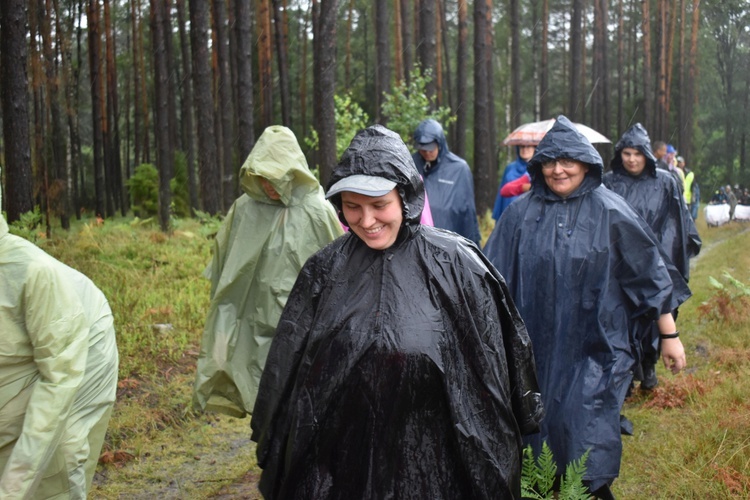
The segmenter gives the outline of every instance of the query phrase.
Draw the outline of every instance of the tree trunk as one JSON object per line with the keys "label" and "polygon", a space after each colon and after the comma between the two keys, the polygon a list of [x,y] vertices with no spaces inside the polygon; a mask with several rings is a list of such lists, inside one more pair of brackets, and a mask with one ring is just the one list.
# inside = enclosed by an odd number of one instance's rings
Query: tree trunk
{"label": "tree trunk", "polygon": [[549,0],[543,0],[542,5],[542,10],[541,21],[542,25],[541,44],[539,84],[540,90],[539,108],[540,119],[548,119],[550,114],[549,93],[549,64],[548,60],[549,56],[548,44],[549,34]]}
{"label": "tree trunk", "polygon": [[514,129],[521,124],[521,76],[523,69],[521,66],[520,53],[520,35],[519,0],[509,0],[509,15],[508,15],[510,27],[510,70],[511,92],[511,114],[510,119],[511,129]]}
{"label": "tree trunk", "polygon": [[395,80],[397,85],[401,84],[404,78],[403,65],[403,32],[401,12],[401,5],[400,0],[393,0],[394,18],[394,29],[395,45],[394,58]]}
{"label": "tree trunk", "polygon": [[608,53],[607,46],[609,12],[608,11],[608,0],[594,0],[595,5],[594,32],[594,51],[593,76],[594,94],[592,115],[594,128],[608,135],[610,122],[608,73],[607,57]]}
{"label": "tree trunk", "polygon": [[666,104],[667,87],[667,59],[666,55],[668,34],[667,14],[667,4],[668,0],[657,0],[657,34],[656,39],[657,45],[656,49],[657,53],[656,71],[657,81],[657,88],[655,114],[655,122],[653,131],[654,137],[666,139],[667,135],[666,124],[667,102]]}
{"label": "tree trunk", "polygon": [[253,93],[252,50],[253,46],[252,33],[252,25],[250,1],[238,0],[235,4],[235,27],[237,43],[236,59],[238,96],[237,106],[238,124],[238,145],[240,163],[244,161],[251,151],[255,141],[254,131],[253,100]]}
{"label": "tree trunk", "polygon": [[194,100],[191,81],[192,77],[189,42],[185,24],[184,0],[176,0],[176,5],[181,54],[182,74],[180,85],[181,92],[182,136],[183,147],[186,155],[188,184],[188,188],[190,200],[191,215],[195,215],[195,210],[200,210],[200,202],[198,194],[198,187],[195,172],[195,156],[194,139],[195,135],[192,104]]}
{"label": "tree trunk", "polygon": [[651,131],[651,140],[662,140],[659,136],[655,135],[653,115],[654,104],[652,86],[652,69],[651,34],[649,0],[642,0],[642,22],[643,44],[643,76],[642,80],[643,86],[643,101],[642,106],[644,113],[644,124],[647,130]]}
{"label": "tree trunk", "polygon": [[299,96],[300,94],[300,116],[302,124],[301,127],[303,137],[307,136],[307,129],[308,123],[307,116],[307,101],[308,79],[307,71],[308,49],[308,37],[307,35],[310,17],[310,13],[313,8],[311,3],[304,17],[301,48],[301,55],[299,63],[300,68]]}
{"label": "tree trunk", "polygon": [[45,0],[44,6],[40,5],[40,28],[42,39],[43,54],[48,103],[47,116],[47,129],[51,132],[48,141],[48,153],[46,157],[53,170],[51,171],[53,184],[52,197],[55,214],[60,217],[61,227],[67,231],[70,227],[69,215],[70,211],[70,193],[68,189],[68,161],[67,148],[60,106],[60,77],[56,52],[53,48],[52,37],[52,20],[57,17],[57,12],[53,8],[51,0]]}
{"label": "tree trunk", "polygon": [[6,189],[2,194],[7,212],[8,222],[19,220],[21,215],[33,209],[33,185],[29,131],[27,62],[28,62],[28,50],[26,38],[27,29],[27,8],[25,0],[5,0],[0,3],[0,79],[3,125]]}
{"label": "tree trunk", "polygon": [[375,16],[376,52],[377,63],[376,67],[375,90],[375,122],[383,125],[387,125],[387,117],[383,116],[381,108],[384,99],[382,94],[390,92],[390,53],[389,40],[391,19],[389,18],[387,6],[387,0],[377,0],[374,2]]}
{"label": "tree trunk", "polygon": [[490,124],[491,120],[489,102],[489,79],[488,70],[491,57],[491,48],[488,44],[488,6],[486,0],[479,0],[474,2],[474,59],[475,63],[474,76],[475,97],[474,110],[474,187],[478,213],[483,213],[490,205],[485,193],[488,189],[494,191],[496,185],[490,185],[490,171],[493,153],[490,149]]}
{"label": "tree trunk", "polygon": [[337,163],[335,109],[334,100],[336,68],[336,36],[337,0],[320,0],[313,3],[314,43],[314,59],[315,123],[319,141],[318,150],[318,162],[321,182],[325,187],[332,172],[332,167]]}
{"label": "tree trunk", "polygon": [[271,33],[270,12],[268,0],[258,0],[257,4],[258,8],[256,27],[257,31],[259,79],[260,83],[260,91],[261,127],[265,129],[273,123],[273,105],[272,100],[273,96],[271,60],[272,55],[271,40]]}
{"label": "tree trunk", "polygon": [[429,99],[431,104],[431,109],[435,110],[436,88],[436,27],[435,0],[420,0],[419,5],[419,10],[415,11],[419,22],[419,37],[415,39],[419,50],[419,59],[422,75],[430,74],[430,80],[425,86],[425,93]]}
{"label": "tree trunk", "polygon": [[412,27],[409,5],[409,0],[398,0],[400,4],[401,32],[402,45],[403,55],[402,59],[403,63],[403,77],[408,87],[410,80],[410,74],[413,68],[413,39],[411,25]]}
{"label": "tree trunk", "polygon": [[214,129],[213,100],[211,90],[211,72],[208,54],[208,5],[207,0],[189,0],[191,49],[193,68],[194,102],[197,127],[198,145],[198,161],[201,196],[203,204],[203,210],[213,215],[218,214],[221,210],[220,172],[216,162],[217,153]]}
{"label": "tree trunk", "polygon": [[455,153],[462,158],[466,156],[466,132],[468,121],[468,109],[469,103],[467,97],[468,92],[467,89],[468,75],[467,71],[468,51],[468,0],[458,0],[458,28],[456,81],[457,80],[456,112],[455,139],[452,148]]}
{"label": "tree trunk", "polygon": [[133,96],[134,112],[133,124],[134,148],[134,163],[137,165],[141,162],[143,155],[141,151],[141,137],[140,132],[143,128],[143,123],[142,110],[140,104],[141,100],[140,95],[141,84],[140,61],[141,42],[140,35],[140,0],[130,0],[131,10],[132,34],[132,53],[133,65],[132,63],[134,98]]}
{"label": "tree trunk", "polygon": [[282,4],[281,0],[273,0],[273,10],[275,41],[277,56],[277,65],[279,77],[279,85],[280,89],[282,122],[284,126],[291,127],[291,114],[289,73],[288,54],[288,43],[285,34],[288,31],[284,23],[284,16],[285,8]]}
{"label": "tree trunk", "polygon": [[109,136],[109,157],[110,173],[109,177],[111,194],[115,208],[119,208],[123,217],[128,213],[128,204],[125,200],[120,151],[119,118],[120,118],[119,101],[117,86],[116,53],[116,36],[111,19],[109,0],[104,0],[105,22],[106,58],[107,63],[106,70],[107,94],[107,121]]}
{"label": "tree trunk", "polygon": [[568,117],[573,121],[578,121],[582,111],[581,84],[580,76],[583,68],[582,51],[582,35],[581,31],[582,9],[583,0],[573,0],[571,19],[570,34],[570,50],[571,56],[570,81],[568,111]]}
{"label": "tree trunk", "polygon": [[[623,4],[625,0],[618,0],[617,49],[617,110],[615,136],[619,138],[624,131],[626,125],[624,113],[624,82],[626,78],[624,71],[625,63],[625,44],[624,11]],[[609,131],[602,131],[604,134],[609,133]]]}
{"label": "tree trunk", "polygon": [[92,110],[92,124],[94,172],[95,198],[95,210],[98,217],[106,216],[105,203],[106,194],[103,159],[103,141],[101,95],[101,40],[99,24],[99,0],[89,0],[88,15],[88,22],[89,69]]}
{"label": "tree trunk", "polygon": [[164,19],[167,14],[167,0],[150,0],[151,12],[152,49],[153,53],[154,63],[155,119],[156,132],[155,136],[157,156],[157,167],[159,174],[159,219],[161,230],[167,233],[170,229],[170,216],[171,194],[170,183],[173,173],[173,163],[170,138],[168,100],[168,73],[165,37],[169,35],[164,32]]}
{"label": "tree trunk", "polygon": [[216,48],[218,74],[217,91],[217,102],[218,120],[216,124],[220,125],[221,137],[221,149],[223,209],[227,211],[237,197],[237,187],[234,159],[233,107],[231,82],[228,27],[226,5],[224,1],[212,1],[213,8]]}

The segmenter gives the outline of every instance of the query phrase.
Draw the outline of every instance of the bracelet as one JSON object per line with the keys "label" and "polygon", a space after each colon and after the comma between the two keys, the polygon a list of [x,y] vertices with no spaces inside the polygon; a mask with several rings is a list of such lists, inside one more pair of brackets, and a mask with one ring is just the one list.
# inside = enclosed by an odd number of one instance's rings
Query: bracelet
{"label": "bracelet", "polygon": [[660,334],[660,339],[671,339],[678,338],[679,336],[679,331],[675,331],[674,333],[670,334]]}

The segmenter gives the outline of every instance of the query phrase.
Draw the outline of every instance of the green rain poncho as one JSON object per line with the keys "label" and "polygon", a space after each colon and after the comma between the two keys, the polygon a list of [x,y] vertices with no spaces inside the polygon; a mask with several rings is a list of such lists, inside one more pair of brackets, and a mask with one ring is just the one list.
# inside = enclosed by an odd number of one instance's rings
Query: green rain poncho
{"label": "green rain poncho", "polygon": [[[264,131],[241,169],[240,184],[245,193],[233,204],[215,240],[213,260],[206,271],[211,280],[211,302],[202,341],[194,390],[193,404],[196,409],[210,410],[241,417],[252,412],[262,371],[279,318],[299,272],[308,257],[343,233],[333,206],[325,200],[322,188],[309,170],[304,156],[292,132],[283,126],[271,126]],[[273,201],[264,190],[260,179],[268,180],[280,197]]]}
{"label": "green rain poncho", "polygon": [[85,498],[93,476],[116,394],[118,359],[112,314],[105,296],[87,277],[56,260],[28,241],[10,234],[4,219],[0,217],[0,356],[0,499],[31,498]]}

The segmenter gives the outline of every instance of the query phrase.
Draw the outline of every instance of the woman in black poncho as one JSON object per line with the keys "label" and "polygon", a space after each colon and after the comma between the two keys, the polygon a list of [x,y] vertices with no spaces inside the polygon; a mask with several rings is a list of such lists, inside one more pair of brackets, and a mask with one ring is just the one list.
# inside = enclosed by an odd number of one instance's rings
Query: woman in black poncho
{"label": "woman in black poncho", "polygon": [[676,373],[685,366],[685,355],[670,313],[673,304],[687,297],[672,297],[683,291],[674,288],[654,235],[645,223],[622,198],[601,185],[603,165],[600,155],[567,118],[561,115],[553,127],[543,138],[529,164],[533,188],[509,206],[497,224],[484,249],[487,256],[507,280],[510,293],[526,323],[534,348],[538,377],[546,413],[539,433],[527,439],[538,456],[545,441],[549,444],[560,471],[589,450],[585,480],[592,493],[599,498],[611,498],[609,486],[619,473],[622,448],[620,433],[620,413],[638,356],[639,341],[633,333],[632,322],[644,318],[657,319],[663,340],[662,356],[667,367]]}
{"label": "woman in black poncho", "polygon": [[395,133],[376,125],[359,133],[345,152],[328,185],[328,195],[351,231],[311,257],[303,268],[283,312],[261,382],[251,424],[262,473],[259,489],[268,498],[511,498],[520,496],[521,434],[535,431],[542,414],[530,344],[523,323],[508,296],[504,281],[472,242],[446,231],[418,224],[424,198],[423,184],[404,143]]}

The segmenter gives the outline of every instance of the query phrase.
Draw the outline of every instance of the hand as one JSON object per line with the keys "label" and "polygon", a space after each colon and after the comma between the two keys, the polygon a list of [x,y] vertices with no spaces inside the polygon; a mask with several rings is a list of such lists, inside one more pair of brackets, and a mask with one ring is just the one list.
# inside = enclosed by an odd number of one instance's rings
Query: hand
{"label": "hand", "polygon": [[522,186],[522,190],[523,192],[527,192],[530,190],[531,186],[531,184],[529,183],[524,183]]}
{"label": "hand", "polygon": [[679,338],[674,338],[672,339],[662,339],[661,342],[662,359],[666,368],[674,374],[676,374],[686,367],[686,358],[684,348]]}

